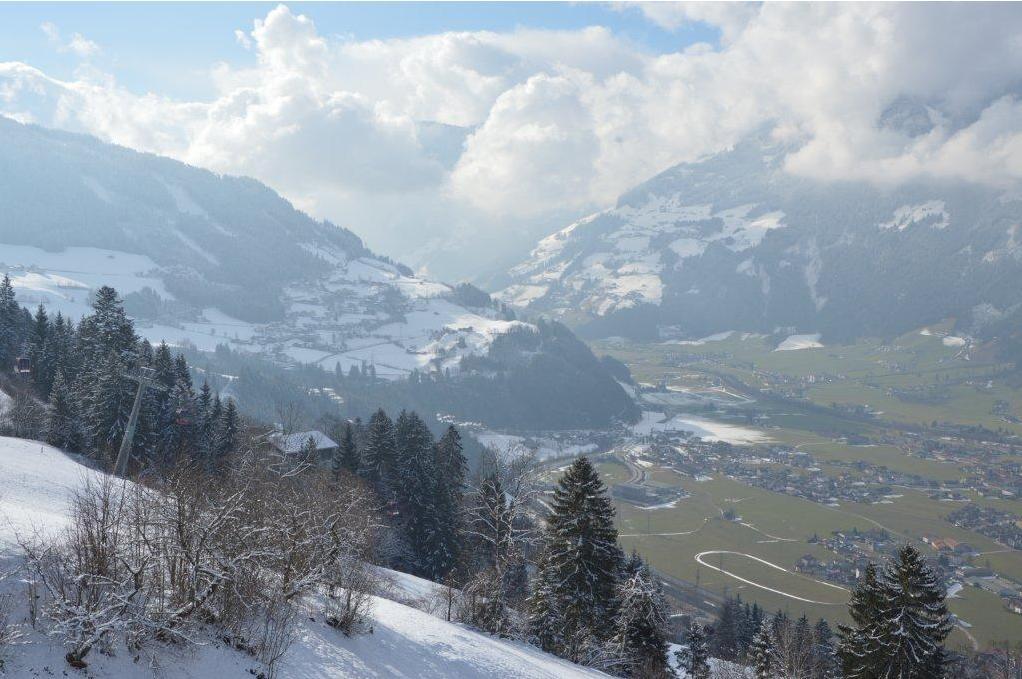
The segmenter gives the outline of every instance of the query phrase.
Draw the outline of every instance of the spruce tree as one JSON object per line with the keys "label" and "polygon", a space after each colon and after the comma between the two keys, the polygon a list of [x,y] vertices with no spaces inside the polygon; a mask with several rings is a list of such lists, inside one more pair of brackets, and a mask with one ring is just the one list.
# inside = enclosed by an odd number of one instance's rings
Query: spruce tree
{"label": "spruce tree", "polygon": [[51,327],[44,305],[39,304],[34,317],[28,340],[28,354],[32,367],[32,379],[38,393],[43,394],[49,394],[52,388],[52,362],[49,356]]}
{"label": "spruce tree", "polygon": [[713,641],[711,646],[714,657],[726,660],[737,660],[739,647],[740,603],[736,598],[727,597],[722,605],[721,612],[714,627]]}
{"label": "spruce tree", "polygon": [[559,482],[552,501],[552,512],[547,521],[544,568],[550,571],[550,581],[554,583],[561,608],[561,626],[567,645],[565,656],[574,661],[580,658],[583,651],[581,645],[591,637],[596,640],[606,640],[613,633],[616,610],[617,575],[622,565],[623,555],[617,544],[617,532],[614,526],[614,509],[606,493],[606,489],[590,461],[584,456],[574,461]]}
{"label": "spruce tree", "polygon": [[435,507],[438,533],[435,546],[434,564],[437,572],[446,574],[452,570],[461,557],[461,545],[463,541],[463,529],[464,489],[467,466],[460,434],[454,426],[449,426],[434,448],[436,487]]}
{"label": "spruce tree", "polygon": [[46,426],[46,441],[52,445],[62,449],[80,452],[82,443],[81,426],[76,401],[62,374],[58,373],[55,377],[50,395]]}
{"label": "spruce tree", "polygon": [[393,422],[381,408],[370,419],[366,433],[366,442],[362,454],[359,474],[368,480],[376,489],[382,498],[389,499],[390,495],[389,484],[391,471],[396,453],[396,442]]}
{"label": "spruce tree", "polygon": [[217,438],[217,447],[216,454],[218,461],[222,459],[234,450],[236,446],[240,428],[240,420],[236,404],[233,398],[227,397],[221,418]]}
{"label": "spruce tree", "polygon": [[676,652],[676,660],[680,669],[693,679],[706,679],[710,676],[709,653],[706,634],[704,629],[698,622],[693,622],[686,636],[686,641],[684,646]]}
{"label": "spruce tree", "polygon": [[820,618],[813,629],[814,651],[814,664],[813,679],[836,679],[840,674],[833,639],[833,632],[825,619]]}
{"label": "spruce tree", "polygon": [[909,543],[900,548],[897,554],[881,572],[879,579],[884,598],[877,621],[869,629],[880,638],[888,661],[881,676],[902,679],[943,676],[943,643],[952,629],[951,617],[945,602],[945,593],[932,569],[927,565],[921,553]]}
{"label": "spruce tree", "polygon": [[749,651],[749,659],[757,679],[771,679],[774,675],[774,656],[773,651],[774,641],[772,624],[767,620],[763,620],[751,643]]}
{"label": "spruce tree", "polygon": [[659,582],[651,573],[646,565],[640,562],[632,573],[619,586],[619,607],[613,646],[629,677],[660,677],[666,675],[668,666],[667,658],[668,642],[668,606]]}
{"label": "spruce tree", "polygon": [[93,368],[94,379],[87,396],[87,404],[83,416],[86,426],[88,444],[97,460],[112,460],[114,452],[119,445],[129,417],[133,396],[130,392],[130,382],[123,377],[122,358],[112,350],[99,365]]}
{"label": "spruce tree", "polygon": [[563,655],[565,650],[565,631],[562,623],[564,616],[562,596],[557,577],[557,571],[547,563],[547,555],[545,551],[540,554],[536,575],[533,581],[531,593],[527,601],[528,616],[527,623],[527,631],[529,641],[548,653]]}
{"label": "spruce tree", "polygon": [[333,471],[335,478],[339,477],[342,470],[353,474],[358,471],[360,460],[359,452],[356,444],[354,427],[350,421],[345,423],[340,439],[333,466]]}
{"label": "spruce tree", "polygon": [[9,277],[6,273],[0,283],[0,370],[6,371],[10,370],[17,355],[19,340],[20,308],[17,302],[12,283]]}
{"label": "spruce tree", "polygon": [[883,648],[879,646],[879,640],[872,635],[880,615],[880,610],[885,598],[878,579],[878,568],[871,562],[866,567],[851,595],[848,607],[852,625],[839,625],[839,644],[838,653],[843,676],[853,679],[871,679],[879,676],[884,664]]}

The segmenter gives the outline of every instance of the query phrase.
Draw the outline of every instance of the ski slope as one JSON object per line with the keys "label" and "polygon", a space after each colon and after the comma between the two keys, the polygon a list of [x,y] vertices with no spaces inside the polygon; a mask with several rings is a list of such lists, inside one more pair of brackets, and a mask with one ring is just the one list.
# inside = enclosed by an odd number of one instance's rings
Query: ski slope
{"label": "ski slope", "polygon": [[[439,619],[424,612],[381,596],[375,599],[370,634],[347,638],[326,623],[312,606],[300,619],[298,637],[280,666],[279,676],[298,679],[427,678],[491,679],[495,677],[530,679],[577,679],[607,676],[569,663],[523,643],[498,639]],[[5,573],[18,558],[16,537],[27,532],[54,533],[65,525],[64,513],[73,489],[86,479],[102,480],[104,473],[88,468],[69,455],[37,441],[0,437],[0,549]],[[88,676],[121,679],[158,676],[170,679],[250,679],[260,671],[251,657],[221,645],[216,639],[208,638],[198,645],[184,647],[151,643],[139,654],[130,653],[120,646],[113,655],[89,654]],[[12,650],[4,667],[4,676],[25,677],[60,675],[66,668],[60,644],[40,632],[27,632],[25,643]],[[385,596],[407,601],[428,597],[432,582],[389,571],[392,584]],[[16,619],[24,616],[24,584],[16,575],[0,582],[0,590],[13,594],[20,607]]]}

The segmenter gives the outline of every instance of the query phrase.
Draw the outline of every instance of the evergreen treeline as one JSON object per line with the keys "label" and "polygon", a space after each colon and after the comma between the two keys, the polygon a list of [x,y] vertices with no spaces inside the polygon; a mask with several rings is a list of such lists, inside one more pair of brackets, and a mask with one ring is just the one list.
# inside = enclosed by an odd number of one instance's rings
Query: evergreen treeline
{"label": "evergreen treeline", "polygon": [[336,423],[328,433],[340,444],[331,466],[336,477],[346,472],[362,477],[374,491],[397,539],[385,556],[390,564],[402,570],[437,581],[443,580],[460,561],[464,496],[467,467],[460,435],[453,425],[437,440],[421,417],[415,412],[402,411],[395,421],[379,408],[364,425],[360,419]]}
{"label": "evergreen treeline", "polygon": [[233,399],[223,400],[205,383],[196,391],[187,361],[182,354],[174,355],[165,343],[154,348],[147,340],[139,339],[115,289],[105,286],[96,291],[91,312],[76,324],[58,313],[52,319],[41,304],[33,316],[18,305],[8,276],[0,282],[0,363],[9,371],[18,357],[30,359],[30,372],[21,376],[23,386],[3,426],[15,435],[42,438],[53,445],[86,455],[107,466],[117,455],[139,384],[130,378],[143,368],[152,369],[153,386],[144,391],[131,453],[136,468],[173,464],[185,458],[202,461],[212,468],[236,446],[241,422]]}

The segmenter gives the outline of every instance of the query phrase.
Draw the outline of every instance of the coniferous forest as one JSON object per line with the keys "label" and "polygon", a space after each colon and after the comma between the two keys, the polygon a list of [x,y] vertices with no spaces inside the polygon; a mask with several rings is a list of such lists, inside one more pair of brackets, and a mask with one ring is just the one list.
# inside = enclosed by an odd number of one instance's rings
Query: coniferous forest
{"label": "coniferous forest", "polygon": [[[114,552],[87,564],[74,557],[84,546],[69,537],[55,543],[26,542],[23,547],[48,596],[56,632],[68,646],[67,662],[84,668],[90,651],[120,629],[160,639],[189,624],[213,624],[272,668],[283,638],[265,632],[269,619],[277,625],[295,612],[296,597],[324,588],[333,595],[324,612],[346,635],[365,631],[369,594],[380,585],[373,564],[417,575],[442,585],[429,608],[437,615],[503,637],[521,639],[572,662],[628,677],[718,676],[729,663],[761,677],[930,678],[976,667],[943,645],[953,625],[940,588],[920,552],[906,544],[890,562],[869,566],[849,600],[850,624],[837,627],[780,611],[770,614],[737,598],[726,598],[717,618],[705,626],[694,620],[680,633],[671,623],[671,608],[657,575],[636,552],[626,556],[618,544],[614,507],[594,465],[585,457],[576,458],[544,493],[544,470],[532,458],[488,451],[469,465],[458,428],[449,425],[438,437],[415,411],[402,410],[394,419],[380,407],[366,417],[326,419],[336,447],[324,461],[311,440],[298,453],[274,450],[258,422],[243,422],[233,397],[223,398],[206,383],[196,388],[186,357],[139,339],[116,291],[106,286],[96,291],[92,313],[78,321],[20,308],[8,278],[0,284],[0,358],[6,365],[29,361],[30,369],[13,380],[14,397],[2,425],[4,434],[41,439],[109,470],[125,433],[138,384],[130,378],[149,368],[153,386],[143,391],[128,476],[140,483],[126,502],[109,486],[86,486],[76,498],[72,535],[119,536]],[[186,556],[193,584],[175,594],[155,584],[172,575]],[[89,581],[97,565],[131,576],[114,586]],[[228,581],[245,576],[259,586],[217,595]],[[139,599],[142,604],[111,611],[109,599]],[[158,537],[176,533],[155,552],[141,558]],[[117,508],[102,520],[96,508]],[[195,534],[183,533],[186,518]]]}

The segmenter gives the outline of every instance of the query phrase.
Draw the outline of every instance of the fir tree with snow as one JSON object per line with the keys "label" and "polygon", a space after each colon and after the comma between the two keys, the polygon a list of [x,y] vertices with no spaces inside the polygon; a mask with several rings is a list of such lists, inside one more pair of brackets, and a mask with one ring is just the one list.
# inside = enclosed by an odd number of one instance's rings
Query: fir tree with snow
{"label": "fir tree with snow", "polygon": [[597,640],[606,640],[613,634],[617,605],[616,591],[623,555],[617,543],[617,531],[614,525],[615,512],[604,486],[590,460],[583,456],[574,461],[559,481],[554,493],[545,533],[545,558],[543,566],[548,582],[552,583],[561,609],[559,625],[566,641],[565,658],[578,661],[583,653],[582,643],[588,635]]}
{"label": "fir tree with snow", "polygon": [[942,676],[943,643],[952,629],[951,617],[945,602],[945,593],[934,572],[926,563],[922,554],[910,544],[905,544],[880,573],[879,581],[884,597],[878,618],[867,628],[879,638],[888,661],[880,675],[886,679],[903,679]]}
{"label": "fir tree with snow", "polygon": [[668,667],[667,656],[667,642],[669,611],[660,583],[652,574],[646,564],[640,562],[619,586],[619,607],[613,645],[627,675],[633,677],[653,678],[666,676]]}
{"label": "fir tree with snow", "polygon": [[396,442],[393,422],[382,409],[378,409],[372,416],[367,427],[365,444],[362,454],[359,474],[368,480],[377,490],[381,496],[386,497],[390,495],[387,485],[390,480],[391,469],[396,455]]}
{"label": "fir tree with snow", "polygon": [[82,441],[80,420],[76,401],[62,374],[58,373],[54,381],[50,396],[46,427],[46,441],[56,447],[77,452],[81,450]]}
{"label": "fir tree with snow", "polygon": [[773,627],[769,620],[763,620],[759,629],[754,636],[749,649],[749,660],[757,679],[771,679],[774,675],[774,663],[773,650],[774,644]]}
{"label": "fir tree with snow", "polygon": [[360,460],[359,453],[355,440],[355,434],[353,424],[348,420],[344,425],[337,450],[332,465],[332,469],[335,479],[339,477],[342,471],[353,474],[357,472]]}
{"label": "fir tree with snow", "polygon": [[709,657],[709,651],[706,632],[698,622],[693,622],[690,627],[686,636],[685,645],[676,652],[676,659],[678,667],[689,677],[693,679],[706,679],[710,676]]}

